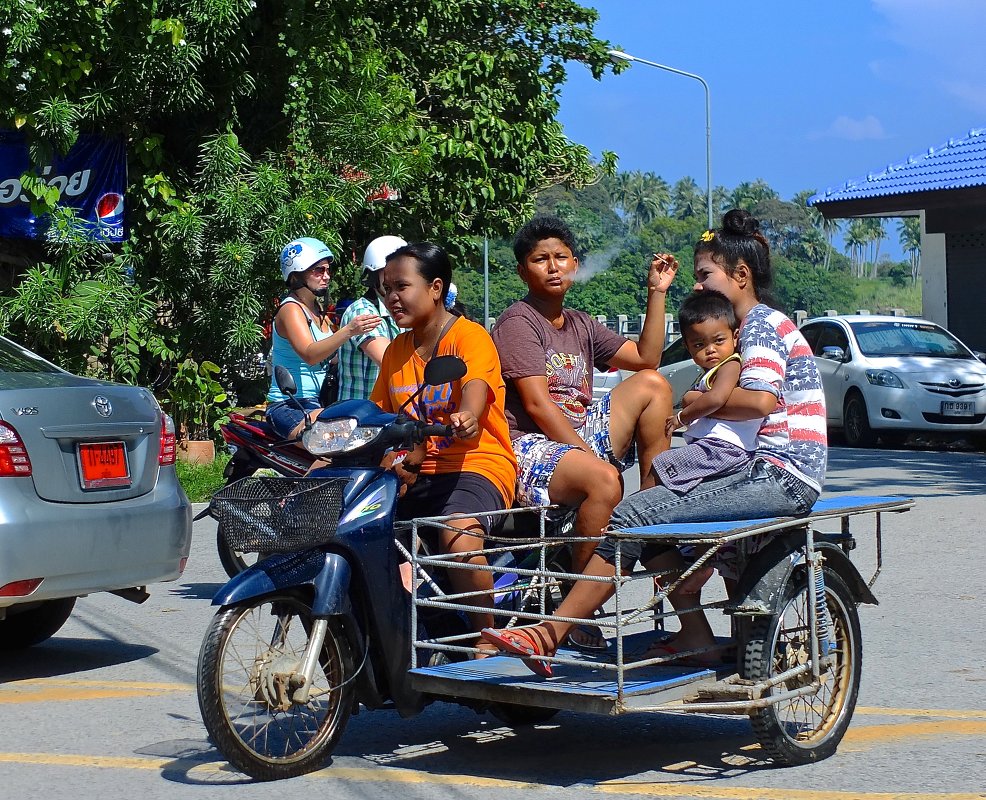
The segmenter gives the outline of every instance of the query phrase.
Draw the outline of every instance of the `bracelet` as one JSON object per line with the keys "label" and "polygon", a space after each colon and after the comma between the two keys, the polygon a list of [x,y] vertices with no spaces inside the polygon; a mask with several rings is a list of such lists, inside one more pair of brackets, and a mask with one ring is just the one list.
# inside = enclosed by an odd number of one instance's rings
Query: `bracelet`
{"label": "bracelet", "polygon": [[680,409],[675,415],[675,421],[678,428],[684,427],[688,428],[688,423],[684,422],[681,417],[682,412]]}

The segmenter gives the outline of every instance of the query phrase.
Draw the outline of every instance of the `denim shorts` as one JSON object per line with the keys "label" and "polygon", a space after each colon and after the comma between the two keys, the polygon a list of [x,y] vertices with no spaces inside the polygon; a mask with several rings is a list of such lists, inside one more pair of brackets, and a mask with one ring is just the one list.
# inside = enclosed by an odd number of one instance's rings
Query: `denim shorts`
{"label": "denim shorts", "polygon": [[[554,471],[561,458],[576,446],[556,442],[539,433],[529,433],[516,438],[512,442],[518,465],[517,504],[524,506],[550,505],[548,487]],[[634,458],[634,447],[633,442],[621,460],[614,455],[610,435],[610,414],[611,394],[607,393],[599,401],[588,408],[584,424],[577,432],[596,456],[614,465],[621,472],[633,464]]]}
{"label": "denim shorts", "polygon": [[[628,496],[614,510],[610,523],[611,529],[622,529],[677,522],[711,522],[804,515],[810,511],[818,497],[818,491],[781,467],[763,458],[755,458],[747,469],[727,476],[704,481],[683,496],[659,485]],[[630,540],[605,537],[594,552],[611,564],[615,564],[616,549],[620,550],[622,567],[629,570],[639,559],[645,562],[667,549],[669,545],[648,545],[645,540]]]}
{"label": "denim shorts", "polygon": [[[266,419],[281,437],[287,438],[298,424],[302,422],[306,412],[321,408],[321,404],[317,398],[296,398],[297,402],[289,400],[281,401],[270,405],[266,411]],[[298,403],[304,408],[304,412],[299,408]]]}

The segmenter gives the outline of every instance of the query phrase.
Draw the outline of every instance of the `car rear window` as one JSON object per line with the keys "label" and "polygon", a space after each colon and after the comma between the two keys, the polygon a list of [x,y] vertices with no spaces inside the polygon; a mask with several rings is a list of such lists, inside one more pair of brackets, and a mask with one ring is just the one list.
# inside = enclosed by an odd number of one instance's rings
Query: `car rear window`
{"label": "car rear window", "polygon": [[0,337],[0,373],[6,372],[21,373],[61,373],[62,370],[39,356],[7,339]]}
{"label": "car rear window", "polygon": [[929,323],[901,322],[881,322],[850,323],[862,353],[868,356],[930,356],[952,358],[973,358],[972,354],[957,339],[940,327]]}

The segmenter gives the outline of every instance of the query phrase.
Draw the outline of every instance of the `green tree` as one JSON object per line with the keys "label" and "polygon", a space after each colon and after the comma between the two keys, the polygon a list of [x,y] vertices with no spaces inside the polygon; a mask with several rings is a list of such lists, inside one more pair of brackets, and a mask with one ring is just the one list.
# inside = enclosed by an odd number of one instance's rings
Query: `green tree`
{"label": "green tree", "polygon": [[705,215],[706,211],[704,196],[694,179],[686,176],[675,183],[671,191],[671,200],[670,215],[679,220],[686,220]]}
{"label": "green tree", "polygon": [[909,260],[910,266],[910,279],[912,284],[917,284],[920,274],[921,244],[921,234],[920,217],[902,217],[898,221],[899,242]]}
{"label": "green tree", "polygon": [[[172,366],[190,357],[230,366],[257,346],[280,283],[275,254],[294,235],[317,235],[339,250],[343,266],[376,233],[387,231],[447,243],[458,257],[477,258],[472,237],[478,232],[505,235],[532,212],[537,192],[556,183],[585,184],[599,173],[586,148],[568,141],[555,117],[565,61],[580,60],[598,77],[609,64],[606,44],[591,34],[597,13],[568,0],[420,0],[393,5],[363,0],[343,4],[312,0],[100,0],[0,1],[0,26],[5,45],[0,56],[0,111],[7,125],[24,131],[31,143],[33,170],[38,175],[53,151],[70,148],[79,132],[92,130],[123,135],[128,143],[127,223],[131,241],[122,247],[71,239],[43,246],[36,269],[21,279],[0,310],[2,321],[68,366],[137,381],[167,383]],[[38,297],[74,297],[75,303],[31,307]],[[343,271],[337,291],[352,291],[355,268]],[[50,317],[39,334],[32,334],[39,307]],[[54,199],[40,192],[38,211],[52,210]],[[125,314],[123,329],[114,335],[113,322]]]}
{"label": "green tree", "polygon": [[731,207],[744,209],[752,213],[758,205],[766,201],[779,199],[779,194],[762,179],[759,178],[752,182],[742,182],[733,190],[731,198]]}

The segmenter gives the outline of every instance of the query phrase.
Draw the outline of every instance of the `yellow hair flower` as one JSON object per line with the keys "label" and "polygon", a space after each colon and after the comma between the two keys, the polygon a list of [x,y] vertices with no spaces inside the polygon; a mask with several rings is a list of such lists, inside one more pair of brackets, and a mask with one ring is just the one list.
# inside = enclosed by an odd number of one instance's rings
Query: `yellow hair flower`
{"label": "yellow hair flower", "polygon": [[714,231],[710,230],[706,230],[701,236],[701,240],[705,242],[709,242],[713,240],[715,236]]}

